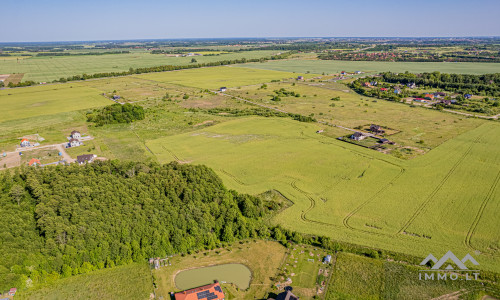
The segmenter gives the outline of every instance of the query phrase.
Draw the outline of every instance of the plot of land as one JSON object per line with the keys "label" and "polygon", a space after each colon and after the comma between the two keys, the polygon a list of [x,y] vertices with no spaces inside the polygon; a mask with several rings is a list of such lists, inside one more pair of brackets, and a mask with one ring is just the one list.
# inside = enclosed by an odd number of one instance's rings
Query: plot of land
{"label": "plot of land", "polygon": [[197,287],[213,283],[215,279],[220,282],[235,284],[239,289],[245,290],[249,287],[251,278],[251,272],[245,265],[239,264],[223,264],[212,266],[199,268],[182,271],[175,276],[175,283],[177,288],[183,290],[191,289]]}
{"label": "plot of land", "polygon": [[493,123],[487,123],[443,144],[425,155],[411,161],[404,161],[367,149],[316,134],[317,125],[301,123],[287,119],[248,118],[227,122],[190,133],[148,141],[147,145],[161,162],[179,160],[208,165],[220,175],[227,186],[246,193],[257,194],[272,189],[278,190],[295,204],[276,217],[274,221],[293,229],[312,234],[326,234],[336,239],[425,257],[430,252],[439,255],[451,248],[461,255],[473,250],[484,252],[478,258],[483,269],[499,270],[500,264],[497,258],[500,241],[498,218],[494,216],[500,196],[498,166],[500,162],[500,146],[497,142],[500,138],[500,125]]}

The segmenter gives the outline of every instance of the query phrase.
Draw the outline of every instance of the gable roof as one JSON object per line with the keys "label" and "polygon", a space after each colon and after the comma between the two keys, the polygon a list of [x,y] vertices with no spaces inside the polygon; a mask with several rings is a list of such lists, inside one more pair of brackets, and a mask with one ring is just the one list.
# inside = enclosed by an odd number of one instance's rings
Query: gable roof
{"label": "gable roof", "polygon": [[76,133],[80,133],[81,132],[75,130],[71,132],[71,136],[72,135]]}
{"label": "gable roof", "polygon": [[92,154],[86,154],[78,156],[77,157],[77,162],[81,164],[86,163],[84,162],[91,161],[94,157],[94,155]]}
{"label": "gable roof", "polygon": [[33,158],[29,161],[28,165],[31,166],[35,164],[41,164],[40,160],[35,158]]}
{"label": "gable roof", "polygon": [[175,294],[175,300],[215,300],[219,299],[221,300],[225,298],[224,293],[223,293],[219,283],[215,281],[215,283],[183,291]]}
{"label": "gable roof", "polygon": [[22,138],[21,143],[25,142],[29,142],[29,140],[27,139],[23,139]]}
{"label": "gable roof", "polygon": [[356,132],[351,136],[358,137],[364,136],[364,134],[360,132]]}
{"label": "gable roof", "polygon": [[293,294],[290,290],[283,292],[278,295],[276,299],[277,300],[298,300],[299,298]]}

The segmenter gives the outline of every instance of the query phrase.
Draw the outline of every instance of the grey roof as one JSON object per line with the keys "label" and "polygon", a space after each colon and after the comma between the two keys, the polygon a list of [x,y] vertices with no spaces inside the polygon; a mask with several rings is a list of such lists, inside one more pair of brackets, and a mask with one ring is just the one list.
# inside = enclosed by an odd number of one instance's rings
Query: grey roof
{"label": "grey roof", "polygon": [[92,154],[86,154],[78,156],[77,157],[77,162],[80,163],[84,163],[88,161],[91,161],[94,157],[94,155]]}

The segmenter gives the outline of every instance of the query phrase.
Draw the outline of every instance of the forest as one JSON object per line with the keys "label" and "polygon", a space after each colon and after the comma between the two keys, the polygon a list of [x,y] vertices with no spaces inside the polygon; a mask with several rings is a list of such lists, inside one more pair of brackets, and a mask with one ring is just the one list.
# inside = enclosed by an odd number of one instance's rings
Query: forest
{"label": "forest", "polygon": [[87,122],[94,122],[98,126],[102,126],[105,124],[130,123],[134,121],[141,120],[145,119],[145,112],[142,106],[138,105],[134,105],[129,103],[123,104],[119,104],[118,103],[98,109],[94,109],[91,113],[87,113]]}
{"label": "forest", "polygon": [[108,161],[80,166],[76,165],[56,167],[16,169],[13,173],[7,171],[0,175],[0,209],[3,219],[0,225],[0,291],[13,287],[24,288],[59,278],[129,263],[144,261],[148,258],[190,252],[197,249],[211,249],[236,240],[254,237],[270,237],[270,231],[261,218],[280,206],[259,198],[227,190],[214,172],[205,166],[183,165],[176,163],[161,165],[154,163],[148,164],[129,162]]}

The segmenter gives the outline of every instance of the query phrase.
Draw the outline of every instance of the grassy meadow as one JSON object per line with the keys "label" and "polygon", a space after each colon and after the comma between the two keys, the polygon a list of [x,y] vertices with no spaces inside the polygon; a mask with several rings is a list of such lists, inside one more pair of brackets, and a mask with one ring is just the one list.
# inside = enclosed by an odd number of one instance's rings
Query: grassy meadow
{"label": "grassy meadow", "polygon": [[161,54],[151,54],[147,51],[142,52],[135,51],[127,54],[93,55],[71,56],[52,56],[32,57],[18,60],[8,57],[4,58],[0,58],[0,74],[24,74],[22,81],[31,80],[37,82],[47,82],[75,75],[100,73],[105,72],[116,72],[127,71],[131,68],[150,67],[164,65],[190,65],[192,58],[196,59],[198,63],[214,62],[224,60],[231,60],[245,58],[249,59],[267,57],[277,53],[277,51],[247,51],[239,53],[232,53],[215,56],[172,57]]}
{"label": "grassy meadow", "polygon": [[483,63],[461,62],[454,63],[446,62],[390,62],[368,61],[347,61],[325,60],[282,60],[278,61],[272,61],[261,63],[251,63],[243,65],[244,67],[289,72],[305,73],[307,72],[319,74],[326,73],[326,74],[339,73],[342,71],[352,72],[356,71],[371,72],[384,72],[388,71],[395,72],[404,72],[406,71],[415,73],[430,72],[438,71],[442,73],[479,74],[492,73],[496,73],[500,72],[500,64],[494,63]]}
{"label": "grassy meadow", "polygon": [[[315,133],[319,125],[302,123],[287,119],[251,117],[223,123],[193,132],[147,141],[146,144],[162,163],[175,160],[197,164],[205,164],[214,169],[229,187],[245,193],[258,194],[271,189],[278,190],[295,204],[276,217],[274,221],[289,228],[312,234],[326,234],[335,239],[424,257],[430,252],[440,255],[447,249],[454,249],[459,256],[475,250],[480,250],[481,269],[500,270],[500,262],[496,257],[499,248],[500,236],[496,230],[499,221],[493,214],[498,192],[498,169],[500,148],[496,142],[500,137],[500,124],[486,122],[481,126],[444,143],[423,156],[412,160],[406,161]],[[482,207],[489,204],[487,211]],[[477,224],[472,221],[478,217]]]}
{"label": "grassy meadow", "polygon": [[271,279],[277,272],[285,256],[286,248],[275,242],[263,241],[258,240],[256,241],[248,241],[234,244],[228,247],[209,251],[202,251],[195,254],[184,256],[175,256],[169,259],[170,265],[153,271],[154,276],[157,288],[156,295],[165,299],[169,299],[170,293],[180,291],[176,284],[176,275],[183,270],[218,265],[235,263],[242,264],[250,269],[252,277],[250,283],[250,287],[246,290],[241,290],[230,284],[221,284],[228,299],[261,299],[267,297],[269,288],[272,283]]}
{"label": "grassy meadow", "polygon": [[144,299],[150,299],[150,295],[153,291],[153,285],[151,275],[148,264],[145,263],[141,264],[133,264],[95,271],[87,274],[73,276],[68,278],[61,279],[42,287],[24,292],[19,292],[14,299],[34,299],[38,300],[69,299]]}

